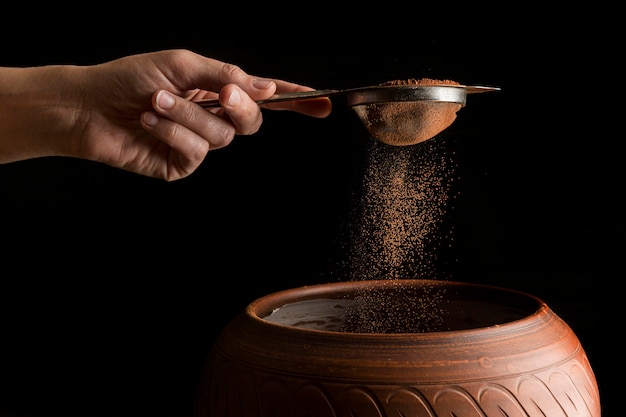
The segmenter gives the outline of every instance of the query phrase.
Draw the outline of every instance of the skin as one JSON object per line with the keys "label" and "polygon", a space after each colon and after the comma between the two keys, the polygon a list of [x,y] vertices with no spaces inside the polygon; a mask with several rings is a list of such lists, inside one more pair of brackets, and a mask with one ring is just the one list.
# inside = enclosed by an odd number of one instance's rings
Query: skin
{"label": "skin", "polygon": [[[280,93],[312,90],[309,87],[281,80],[258,77],[248,74],[240,67],[202,56],[187,50],[167,50],[134,55],[92,66],[52,65],[39,67],[17,68],[0,67],[0,163],[50,156],[75,157],[95,161],[143,175],[173,181],[188,177],[200,166],[209,151],[228,146],[237,135],[252,135],[258,131],[263,121],[261,107],[253,102]],[[318,118],[327,117],[331,111],[331,102],[326,98],[262,105],[267,109],[292,111]],[[206,110],[193,101],[208,98],[219,98],[221,107]]]}

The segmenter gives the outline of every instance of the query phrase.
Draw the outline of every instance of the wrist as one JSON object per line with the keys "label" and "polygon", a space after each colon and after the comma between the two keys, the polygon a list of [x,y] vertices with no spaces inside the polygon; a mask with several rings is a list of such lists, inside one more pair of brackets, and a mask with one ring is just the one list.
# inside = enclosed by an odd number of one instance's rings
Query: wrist
{"label": "wrist", "polygon": [[77,135],[77,122],[80,126],[80,74],[79,67],[65,66],[44,66],[25,68],[0,68],[0,163],[10,162],[37,157],[63,155],[72,156],[72,137]]}

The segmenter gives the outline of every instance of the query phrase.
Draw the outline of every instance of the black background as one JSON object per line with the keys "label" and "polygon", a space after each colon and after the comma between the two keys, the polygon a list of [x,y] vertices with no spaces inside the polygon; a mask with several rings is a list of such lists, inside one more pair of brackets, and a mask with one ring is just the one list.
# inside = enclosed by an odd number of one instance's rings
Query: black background
{"label": "black background", "polygon": [[[5,415],[60,416],[191,416],[199,368],[218,332],[253,299],[279,289],[338,280],[334,267],[343,254],[337,242],[363,172],[365,150],[371,140],[352,110],[337,106],[327,119],[314,119],[287,112],[264,112],[265,123],[256,135],[236,138],[229,147],[210,153],[201,168],[189,178],[168,184],[87,161],[47,157],[0,166],[2,237],[0,409]],[[404,30],[379,30],[377,20],[299,20],[298,16],[246,27],[235,14],[218,14],[208,6],[193,22],[170,15],[133,17],[107,10],[96,25],[91,19],[52,19],[42,10],[27,23],[35,35],[7,43],[0,65],[91,64],[133,53],[181,47],[240,65],[251,74],[285,79],[319,88],[347,88],[374,84],[393,79],[428,77],[503,88],[500,92],[468,97],[468,104],[441,137],[457,161],[459,197],[450,220],[455,228],[455,244],[444,263],[448,275],[457,280],[494,284],[529,292],[545,300],[577,333],[599,381],[604,415],[614,399],[609,392],[610,346],[616,343],[616,332],[603,328],[620,325],[610,311],[623,270],[619,260],[623,256],[625,224],[622,175],[615,131],[606,129],[613,121],[598,116],[606,105],[586,81],[597,80],[589,71],[611,65],[584,33],[555,33],[542,22],[526,22],[535,35],[523,36],[506,21],[496,24],[470,23],[483,31],[418,30],[395,23]],[[271,9],[258,8],[259,20],[271,17]],[[1,33],[7,41],[17,35]]]}

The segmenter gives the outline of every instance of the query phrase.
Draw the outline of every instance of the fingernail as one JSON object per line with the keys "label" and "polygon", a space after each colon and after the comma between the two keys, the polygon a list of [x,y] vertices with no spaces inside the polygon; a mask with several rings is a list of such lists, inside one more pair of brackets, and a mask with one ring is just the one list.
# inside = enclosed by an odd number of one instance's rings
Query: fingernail
{"label": "fingernail", "polygon": [[260,79],[255,79],[253,82],[254,87],[258,89],[267,89],[271,87],[274,83],[274,82],[270,80]]}
{"label": "fingernail", "polygon": [[155,126],[159,123],[159,118],[154,113],[150,112],[145,112],[142,114],[142,118],[145,124],[149,126]]}
{"label": "fingernail", "polygon": [[162,91],[158,93],[157,98],[157,104],[161,109],[165,109],[166,110],[171,109],[174,105],[174,101],[175,103],[173,96],[169,93],[165,91]]}
{"label": "fingernail", "polygon": [[237,106],[241,101],[241,95],[239,91],[235,89],[231,94],[227,102],[229,106]]}

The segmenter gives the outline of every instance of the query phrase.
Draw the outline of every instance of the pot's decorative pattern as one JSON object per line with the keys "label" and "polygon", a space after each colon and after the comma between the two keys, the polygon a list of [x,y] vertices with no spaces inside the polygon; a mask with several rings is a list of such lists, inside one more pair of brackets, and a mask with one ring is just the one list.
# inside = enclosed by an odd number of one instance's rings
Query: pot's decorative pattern
{"label": "pot's decorative pattern", "polygon": [[[504,295],[503,302],[527,304],[529,297],[537,303],[537,310],[517,320],[492,326],[466,330],[392,335],[312,331],[271,324],[261,319],[268,306],[273,308],[296,296],[311,296],[310,287],[270,296],[252,305],[221,334],[208,359],[197,407],[197,417],[333,417],[344,416],[391,417],[401,416],[436,417],[600,417],[599,391],[591,366],[581,345],[569,326],[544,304],[530,296],[501,289],[448,282],[459,295],[468,290],[474,303],[491,306],[495,295]],[[314,287],[315,291],[347,289],[336,284]],[[422,281],[414,280],[406,284],[423,285]]]}
{"label": "pot's decorative pattern", "polygon": [[213,370],[213,383],[205,387],[203,398],[208,402],[202,406],[202,416],[262,416],[285,417],[318,416],[367,416],[371,417],[406,416],[523,417],[600,417],[598,395],[590,368],[583,359],[577,358],[560,365],[541,370],[534,374],[525,374],[509,378],[480,381],[458,381],[443,385],[378,385],[370,383],[340,382],[313,380],[258,370],[252,371],[226,361]]}

